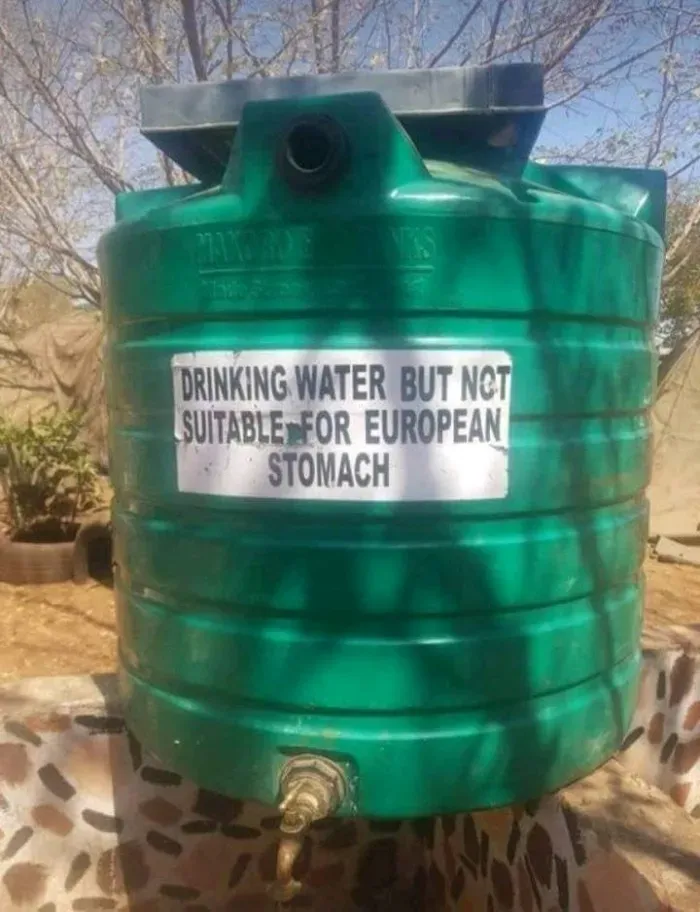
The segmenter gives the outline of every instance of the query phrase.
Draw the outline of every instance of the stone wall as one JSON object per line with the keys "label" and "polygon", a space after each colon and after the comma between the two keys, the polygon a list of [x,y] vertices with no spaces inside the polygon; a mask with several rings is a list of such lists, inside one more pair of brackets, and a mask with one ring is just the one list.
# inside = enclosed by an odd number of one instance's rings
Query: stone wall
{"label": "stone wall", "polygon": [[[501,811],[408,822],[325,820],[308,838],[297,872],[306,888],[288,907],[336,912],[567,912],[697,912],[700,906],[700,831],[685,807],[698,817],[700,680],[689,632],[685,639],[648,646],[639,708],[620,760],[614,760],[588,778],[535,804]],[[125,729],[111,676],[92,678],[27,679],[0,690],[0,910],[36,912],[128,912],[266,912],[277,908],[266,892],[273,879],[279,818],[275,810],[204,791],[155,763]],[[622,766],[624,762],[670,793],[676,803]]]}

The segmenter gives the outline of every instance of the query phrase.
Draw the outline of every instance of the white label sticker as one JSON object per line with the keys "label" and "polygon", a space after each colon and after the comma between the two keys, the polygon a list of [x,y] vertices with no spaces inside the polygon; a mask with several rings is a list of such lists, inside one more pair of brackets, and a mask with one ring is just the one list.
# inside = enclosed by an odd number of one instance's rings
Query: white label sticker
{"label": "white label sticker", "polygon": [[338,350],[226,351],[177,354],[172,358],[178,486],[179,491],[231,497],[353,501],[452,501],[505,498],[508,488],[508,457],[512,362],[507,352],[422,350]]}

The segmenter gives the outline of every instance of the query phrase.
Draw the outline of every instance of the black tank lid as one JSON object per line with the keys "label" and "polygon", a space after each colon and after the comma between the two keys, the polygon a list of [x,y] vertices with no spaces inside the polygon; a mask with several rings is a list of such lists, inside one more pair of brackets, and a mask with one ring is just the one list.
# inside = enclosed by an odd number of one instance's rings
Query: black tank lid
{"label": "black tank lid", "polygon": [[502,133],[505,125],[516,124],[511,154],[523,163],[527,160],[541,127],[545,112],[542,68],[539,64],[517,63],[511,64],[419,70],[347,72],[317,76],[239,79],[217,83],[145,86],[141,90],[142,134],[185,170],[207,183],[219,183],[226,167],[234,136],[245,104],[250,101],[280,99],[364,92],[377,92],[427,157],[436,157],[430,137],[483,134],[485,121],[494,125],[489,134]]}

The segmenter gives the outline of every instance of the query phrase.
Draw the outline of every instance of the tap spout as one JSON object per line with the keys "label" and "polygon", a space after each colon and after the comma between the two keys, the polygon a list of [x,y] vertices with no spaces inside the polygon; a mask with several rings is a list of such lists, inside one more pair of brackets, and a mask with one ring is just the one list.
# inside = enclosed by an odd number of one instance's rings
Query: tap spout
{"label": "tap spout", "polygon": [[326,758],[313,755],[300,755],[291,759],[283,768],[280,778],[280,788],[282,820],[280,826],[281,838],[278,850],[276,873],[276,880],[271,889],[272,896],[279,902],[286,902],[298,894],[302,887],[301,883],[294,877],[293,868],[301,853],[305,835],[313,822],[332,815],[344,801],[347,791],[347,784],[344,772],[339,766]]}

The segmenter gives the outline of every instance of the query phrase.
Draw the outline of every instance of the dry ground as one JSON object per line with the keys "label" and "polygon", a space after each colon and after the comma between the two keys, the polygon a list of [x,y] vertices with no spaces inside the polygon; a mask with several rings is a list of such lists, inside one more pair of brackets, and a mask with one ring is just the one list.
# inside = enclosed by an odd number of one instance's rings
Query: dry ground
{"label": "dry ground", "polygon": [[0,583],[0,680],[14,677],[108,672],[114,670],[116,663],[116,635],[113,590],[99,583],[95,582],[76,587],[73,583],[16,587]]}
{"label": "dry ground", "polygon": [[[116,663],[116,634],[112,590],[98,582],[82,587],[66,584],[23,587],[14,587],[0,583],[0,679],[24,676],[92,673],[113,671]],[[647,561],[647,601],[646,622],[648,626],[663,627],[686,624],[700,624],[700,568],[660,563],[651,559]]]}

